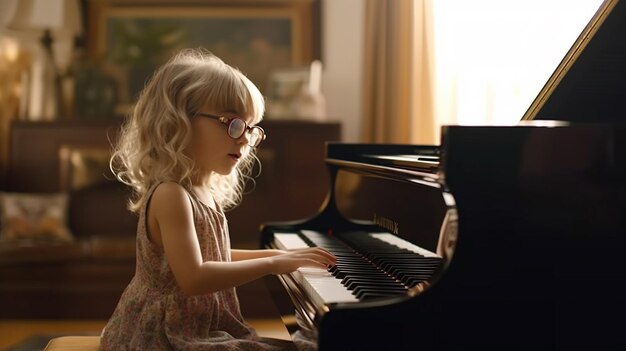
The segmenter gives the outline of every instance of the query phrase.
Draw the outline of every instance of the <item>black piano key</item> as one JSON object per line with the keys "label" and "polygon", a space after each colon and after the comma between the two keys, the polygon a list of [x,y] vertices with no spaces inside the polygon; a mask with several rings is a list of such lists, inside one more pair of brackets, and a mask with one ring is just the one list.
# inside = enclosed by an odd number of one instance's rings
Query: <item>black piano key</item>
{"label": "black piano key", "polygon": [[407,291],[406,289],[404,290],[394,290],[374,289],[363,289],[356,292],[356,290],[353,294],[359,299],[363,299],[367,298],[366,296],[372,295],[376,295],[382,297],[401,295],[406,295]]}
{"label": "black piano key", "polygon": [[404,293],[408,292],[408,288],[403,286],[404,287],[389,287],[367,286],[355,286],[347,290],[351,290],[353,295],[357,295],[364,292],[370,292],[375,291],[381,293],[382,293],[386,292],[391,294],[398,293]]}
{"label": "black piano key", "polygon": [[438,257],[428,257],[412,255],[383,255],[372,259],[372,262],[376,261],[377,262],[389,262],[408,263],[406,262],[425,264],[435,264],[440,263],[442,259]]}
{"label": "black piano key", "polygon": [[372,259],[372,262],[395,262],[402,263],[406,262],[417,263],[419,262],[424,263],[430,262],[427,257],[422,257],[414,255],[382,255]]}
{"label": "black piano key", "polygon": [[351,265],[339,264],[337,268],[337,271],[342,272],[369,272],[378,271],[382,272],[382,270],[377,268],[377,267],[370,265],[363,265],[359,264]]}
{"label": "black piano key", "polygon": [[352,287],[348,290],[353,290],[353,293],[356,294],[360,292],[367,291],[376,291],[383,292],[387,291],[391,293],[396,292],[407,292],[408,288],[407,287],[403,285],[395,286],[388,286],[368,285],[357,285]]}
{"label": "black piano key", "polygon": [[343,257],[339,256],[341,257],[337,257],[337,262],[348,264],[366,264],[371,265],[373,264],[365,260],[361,257]]}
{"label": "black piano key", "polygon": [[360,280],[356,279],[348,282],[346,286],[355,287],[367,287],[390,288],[395,288],[406,289],[406,286],[402,283],[396,280]]}
{"label": "black piano key", "polygon": [[371,269],[370,267],[364,266],[354,265],[356,266],[351,266],[337,265],[331,272],[335,273],[350,274],[357,274],[361,272],[365,273],[370,272],[376,272],[381,270]]}
{"label": "black piano key", "polygon": [[406,276],[431,276],[434,272],[434,270],[428,270],[424,271],[424,270],[403,270],[399,271],[396,271],[394,275],[396,278],[400,279]]}
{"label": "black piano key", "polygon": [[384,265],[383,270],[391,274],[391,275],[395,275],[400,273],[403,272],[429,272],[431,273],[435,271],[437,267],[407,267],[389,266],[385,266]]}
{"label": "black piano key", "polygon": [[382,277],[387,275],[382,272],[366,271],[347,271],[340,270],[333,272],[332,275],[339,279],[346,279],[352,277],[358,277],[356,276],[363,277]]}
{"label": "black piano key", "polygon": [[432,270],[440,266],[440,263],[433,263],[411,262],[389,262],[385,261],[378,265],[378,266],[384,269],[398,268],[415,269],[430,269]]}
{"label": "black piano key", "polygon": [[338,268],[339,271],[354,272],[382,272],[384,271],[377,267],[370,264],[368,265],[362,265],[358,264],[360,265],[344,265],[346,266],[340,265]]}
{"label": "black piano key", "polygon": [[333,272],[333,276],[334,276],[338,279],[344,279],[360,277],[365,278],[367,277],[372,278],[379,279],[383,278],[388,275],[384,274],[379,274],[376,272],[350,272],[340,271],[338,272]]}
{"label": "black piano key", "polygon": [[353,292],[353,295],[360,299],[363,299],[365,295],[372,294],[374,294],[382,296],[387,296],[406,295],[408,291],[408,289],[402,290],[394,290],[374,289],[362,289],[357,292]]}
{"label": "black piano key", "polygon": [[403,286],[400,282],[395,281],[389,284],[385,284],[385,279],[376,279],[352,278],[348,278],[341,283],[349,289],[349,290],[355,287],[360,286]]}
{"label": "black piano key", "polygon": [[348,264],[340,263],[338,269],[340,270],[349,271],[353,271],[357,272],[362,271],[378,271],[382,272],[383,270],[376,266],[369,264],[358,263],[352,264]]}
{"label": "black piano key", "polygon": [[403,284],[404,284],[409,287],[412,287],[419,283],[426,281],[431,278],[429,277],[431,276],[427,277],[405,277],[401,280]]}
{"label": "black piano key", "polygon": [[351,257],[345,256],[337,256],[337,261],[349,264],[354,263],[367,263],[371,265],[373,265],[372,263],[366,260],[362,257],[358,256],[349,256]]}
{"label": "black piano key", "polygon": [[406,283],[407,287],[412,288],[416,286],[421,283],[428,281],[427,279],[423,280],[416,279],[414,280],[410,280],[407,284]]}
{"label": "black piano key", "polygon": [[404,260],[414,262],[420,262],[425,264],[428,263],[439,263],[441,260],[441,258],[434,257],[430,257],[418,256],[414,254],[401,254],[397,255],[391,254],[373,254],[373,257],[371,259],[372,262],[377,263],[384,261],[400,261]]}
{"label": "black piano key", "polygon": [[391,275],[397,277],[401,277],[402,275],[411,274],[432,274],[438,270],[435,267],[431,268],[407,268],[397,267],[399,268],[394,267],[394,268],[384,270],[387,272]]}
{"label": "black piano key", "polygon": [[378,279],[382,279],[391,278],[386,273],[378,271],[378,272],[371,271],[361,272],[352,272],[340,271],[333,275],[337,278],[342,279],[350,279],[350,278],[354,279],[358,277],[363,278]]}
{"label": "black piano key", "polygon": [[433,272],[401,272],[393,276],[400,280],[401,280],[406,277],[428,277],[432,276]]}
{"label": "black piano key", "polygon": [[398,282],[389,282],[375,281],[377,280],[371,281],[365,281],[353,280],[348,282],[344,285],[350,290],[354,289],[358,287],[375,287],[402,288],[406,288],[402,283]]}
{"label": "black piano key", "polygon": [[370,273],[366,274],[352,273],[342,279],[346,281],[346,282],[350,280],[356,280],[375,281],[379,281],[383,282],[388,281],[394,282],[399,281],[394,277],[390,276],[385,273],[377,274],[372,274]]}
{"label": "black piano key", "polygon": [[409,291],[407,287],[387,287],[365,286],[359,286],[349,290],[353,291],[352,294],[358,297],[365,293],[370,293],[374,292],[382,294],[387,294],[391,295],[396,294],[405,294]]}
{"label": "black piano key", "polygon": [[388,264],[380,266],[380,268],[387,271],[396,270],[404,270],[409,271],[413,270],[432,271],[436,270],[439,266],[440,265],[409,265],[391,264]]}
{"label": "black piano key", "polygon": [[371,282],[379,282],[388,281],[394,279],[386,275],[349,275],[342,278],[337,277],[337,278],[342,279],[341,282],[344,286],[347,286],[350,282],[354,281]]}
{"label": "black piano key", "polygon": [[[392,294],[379,293],[371,292],[367,292],[369,293],[365,293],[359,297],[359,299],[364,300],[377,299],[389,297],[394,295]],[[402,295],[400,294],[394,294],[397,295]]]}

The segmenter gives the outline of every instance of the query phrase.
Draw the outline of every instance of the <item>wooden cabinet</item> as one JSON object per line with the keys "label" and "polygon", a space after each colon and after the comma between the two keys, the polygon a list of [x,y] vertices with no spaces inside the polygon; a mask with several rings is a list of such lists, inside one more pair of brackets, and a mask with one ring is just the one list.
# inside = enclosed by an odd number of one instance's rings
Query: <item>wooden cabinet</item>
{"label": "wooden cabinet", "polygon": [[325,142],[341,140],[341,127],[339,123],[320,123],[300,121],[280,121],[264,121],[262,125],[268,136],[265,142],[260,146],[257,154],[261,162],[262,172],[256,180],[256,187],[251,193],[244,195],[242,205],[226,213],[229,223],[231,238],[233,247],[246,248],[258,248],[260,240],[259,231],[260,225],[267,222],[303,219],[316,213],[327,194],[329,185],[328,173],[324,162],[325,152]]}

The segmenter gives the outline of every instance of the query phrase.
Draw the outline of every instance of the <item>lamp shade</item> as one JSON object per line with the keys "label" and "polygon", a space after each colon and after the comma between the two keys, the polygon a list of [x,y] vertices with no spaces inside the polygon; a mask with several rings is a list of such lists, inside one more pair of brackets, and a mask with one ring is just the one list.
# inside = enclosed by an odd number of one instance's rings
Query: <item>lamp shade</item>
{"label": "lamp shade", "polygon": [[64,34],[68,34],[73,36],[82,34],[82,25],[80,11],[80,6],[77,0],[21,0],[17,1],[1,0],[0,1],[4,1],[13,2],[13,5],[6,5],[8,9],[12,10],[12,18],[7,19],[6,29],[12,32],[23,33],[34,32],[39,33],[44,30],[50,30],[54,33]]}
{"label": "lamp shade", "polygon": [[0,31],[4,30],[14,18],[16,10],[18,6],[18,0],[0,0]]}

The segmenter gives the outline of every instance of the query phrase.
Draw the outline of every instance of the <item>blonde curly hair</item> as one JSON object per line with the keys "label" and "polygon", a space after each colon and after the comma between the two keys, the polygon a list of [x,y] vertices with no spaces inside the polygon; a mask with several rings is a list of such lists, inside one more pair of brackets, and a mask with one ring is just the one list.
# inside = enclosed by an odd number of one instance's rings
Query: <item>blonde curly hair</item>
{"label": "blonde curly hair", "polygon": [[[264,99],[256,86],[238,70],[228,65],[208,51],[201,49],[184,49],[156,71],[142,91],[134,108],[123,125],[110,161],[110,167],[118,180],[132,187],[134,193],[129,200],[129,209],[136,213],[147,201],[147,192],[153,185],[163,182],[175,182],[191,191],[192,180],[198,170],[193,161],[185,152],[190,143],[192,133],[190,120],[195,112],[208,105],[213,107],[215,111],[233,111],[240,116],[253,116],[252,125],[260,122],[264,113]],[[226,210],[238,205],[256,158],[252,149],[243,156],[235,169],[228,175],[211,174],[208,186],[216,201]]]}

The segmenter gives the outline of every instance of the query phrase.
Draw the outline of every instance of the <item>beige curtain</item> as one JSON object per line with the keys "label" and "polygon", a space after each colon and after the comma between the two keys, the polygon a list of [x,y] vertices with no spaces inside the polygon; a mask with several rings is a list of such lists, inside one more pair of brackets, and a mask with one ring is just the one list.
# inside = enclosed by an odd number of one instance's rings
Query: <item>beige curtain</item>
{"label": "beige curtain", "polygon": [[439,132],[435,130],[433,92],[434,59],[433,45],[432,0],[368,0],[366,4],[364,82],[362,137],[362,142],[384,143],[436,144]]}

